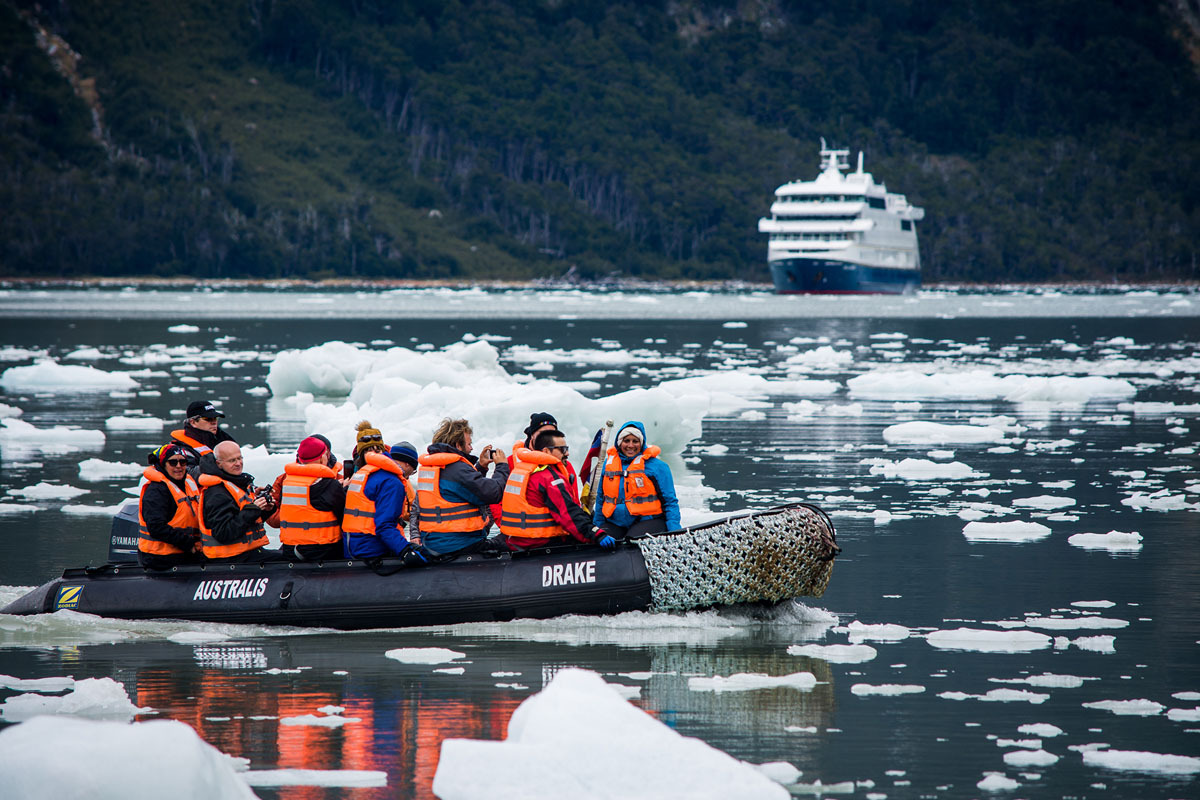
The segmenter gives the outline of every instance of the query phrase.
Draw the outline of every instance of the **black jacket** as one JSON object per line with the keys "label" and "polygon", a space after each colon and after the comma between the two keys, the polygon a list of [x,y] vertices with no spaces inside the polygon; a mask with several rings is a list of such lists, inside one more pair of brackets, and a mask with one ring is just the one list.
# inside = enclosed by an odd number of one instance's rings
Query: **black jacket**
{"label": "black jacket", "polygon": [[[185,455],[188,461],[188,470],[195,478],[205,472],[207,466],[215,466],[215,457],[212,453],[202,456],[188,444],[179,440],[171,440],[185,450]],[[194,427],[189,423],[185,422],[183,430],[186,435],[212,449],[219,443],[227,441],[235,441],[231,435],[220,429],[214,434]]]}
{"label": "black jacket", "polygon": [[[177,510],[177,505],[168,487],[164,483],[154,482],[147,486],[141,500],[140,511],[148,532],[155,539],[173,545],[186,553],[191,551],[194,543],[191,533],[169,525]],[[165,478],[183,489],[185,480],[173,481],[164,473]]]}
{"label": "black jacket", "polygon": [[[235,499],[223,485],[203,487],[202,496],[203,519],[215,539],[222,544],[232,544],[252,530],[260,526],[273,509],[269,506],[265,511],[251,505],[241,509]],[[247,473],[233,476],[213,464],[202,464],[202,474],[214,475],[230,482],[242,489],[253,491],[253,476]]]}

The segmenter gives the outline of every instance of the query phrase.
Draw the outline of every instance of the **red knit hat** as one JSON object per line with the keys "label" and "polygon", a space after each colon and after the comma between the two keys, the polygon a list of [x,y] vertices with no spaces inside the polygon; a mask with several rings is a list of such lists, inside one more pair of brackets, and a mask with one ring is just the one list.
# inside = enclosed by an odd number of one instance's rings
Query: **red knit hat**
{"label": "red knit hat", "polygon": [[314,436],[310,436],[303,440],[300,444],[297,451],[297,460],[301,462],[311,461],[321,456],[326,448],[324,442]]}

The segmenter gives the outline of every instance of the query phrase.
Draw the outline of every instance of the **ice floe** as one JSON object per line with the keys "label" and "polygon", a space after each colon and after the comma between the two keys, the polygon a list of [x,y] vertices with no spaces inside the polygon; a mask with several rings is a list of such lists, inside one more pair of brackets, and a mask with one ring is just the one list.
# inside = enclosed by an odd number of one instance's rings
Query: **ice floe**
{"label": "ice floe", "polygon": [[1027,702],[1033,704],[1040,704],[1051,698],[1049,694],[1040,693],[1023,690],[1001,689],[994,689],[982,694],[973,694],[956,691],[939,692],[938,697],[949,700],[960,701],[971,699],[987,702]]}
{"label": "ice floe", "polygon": [[1068,537],[1068,544],[1085,549],[1106,550],[1112,552],[1135,552],[1141,550],[1143,537],[1138,532],[1127,532],[1111,531],[1105,534],[1089,533],[1078,533]]}
{"label": "ice floe", "polygon": [[1004,753],[1003,759],[1006,764],[1013,767],[1044,767],[1054,765],[1061,757],[1040,749],[1033,750],[1017,749]]}
{"label": "ice floe", "polygon": [[83,679],[74,683],[69,694],[58,696],[45,696],[41,694],[24,694],[11,697],[0,704],[0,718],[10,722],[27,720],[40,715],[63,715],[96,718],[129,720],[138,714],[150,710],[137,707],[131,702],[125,688],[111,677]]}
{"label": "ice floe", "polygon": [[260,787],[306,786],[348,788],[374,788],[387,786],[387,772],[372,770],[276,769],[278,770],[254,770],[238,773],[238,777],[249,786]]}
{"label": "ice floe", "polygon": [[957,480],[984,477],[983,473],[977,472],[967,465],[957,461],[941,463],[923,459],[905,458],[898,462],[894,462],[883,459],[865,459],[861,463],[870,464],[869,473],[875,475],[882,475],[887,478],[897,478],[910,481]]}
{"label": "ice floe", "polygon": [[1043,510],[1053,510],[1070,507],[1076,505],[1076,500],[1072,498],[1058,497],[1047,495],[1022,498],[1016,498],[1012,500],[1012,506],[1022,508],[1033,508]]}
{"label": "ice floe", "polygon": [[96,458],[89,458],[78,462],[78,470],[80,478],[85,481],[93,482],[140,477],[146,467],[135,463],[119,462],[111,462]]}
{"label": "ice floe", "polygon": [[42,800],[46,798],[86,797],[95,800],[152,800],[168,796],[174,800],[209,800],[216,798],[253,800],[256,796],[235,770],[235,761],[202,740],[188,724],[171,720],[156,720],[132,724],[43,716],[0,731],[0,774],[4,774],[4,794],[10,800]]}
{"label": "ice floe", "polygon": [[757,673],[737,673],[729,676],[695,677],[688,678],[688,688],[693,691],[727,692],[777,688],[791,688],[803,690],[809,690],[816,686],[817,680],[811,672],[799,672],[781,676],[773,676]]}
{"label": "ice floe", "polygon": [[1115,770],[1174,775],[1188,775],[1200,773],[1200,758],[1189,756],[1156,753],[1143,751],[1131,751],[1106,749],[1086,751],[1082,754],[1083,764]]}
{"label": "ice floe", "polygon": [[929,633],[926,637],[927,642],[936,648],[983,652],[1026,652],[1045,648],[1050,646],[1053,640],[1047,635],[1025,630],[1000,631],[980,629],[958,628],[950,630],[940,630]]}
{"label": "ice floe", "polygon": [[992,542],[1015,543],[1037,541],[1045,538],[1050,535],[1051,529],[1042,523],[1022,521],[992,522],[970,521],[963,529],[963,535],[971,542]]}
{"label": "ice floe", "polygon": [[46,392],[59,393],[107,392],[114,390],[131,390],[138,388],[138,382],[124,372],[108,372],[94,367],[77,365],[61,365],[51,359],[28,366],[12,367],[0,374],[0,389],[14,394]]}
{"label": "ice floe", "polygon": [[[789,791],[751,765],[741,762],[699,740],[685,737],[627,702],[594,673],[572,668],[559,671],[545,689],[522,702],[509,721],[504,742],[445,739],[432,789],[441,800],[532,800],[568,797],[657,798],[661,797],[728,798],[787,800]],[[590,742],[585,749],[578,746],[581,741]]]}
{"label": "ice floe", "polygon": [[119,415],[107,418],[104,426],[110,430],[119,431],[157,432],[162,430],[166,423],[162,420],[157,418],[140,416]]}
{"label": "ice floe", "polygon": [[977,788],[984,791],[991,792],[1007,792],[1018,788],[1022,785],[1014,779],[1007,777],[1001,773],[993,772],[988,772],[983,779],[976,783]]}
{"label": "ice floe", "polygon": [[883,430],[883,440],[889,444],[919,444],[923,445],[996,443],[1004,440],[1004,433],[1000,428],[970,425],[955,425],[930,422],[913,421],[891,425]]}
{"label": "ice floe", "polygon": [[438,664],[449,663],[465,657],[465,653],[445,648],[431,647],[427,648],[401,648],[385,651],[385,657],[407,664]]}
{"label": "ice floe", "polygon": [[1126,627],[1130,624],[1127,620],[1107,618],[1098,616],[1047,617],[1031,616],[1025,618],[1024,622],[1027,627],[1057,630],[1084,629],[1117,629]]}
{"label": "ice floe", "polygon": [[1033,735],[1043,738],[1052,738],[1063,734],[1065,732],[1060,728],[1050,723],[1027,723],[1019,726],[1017,730],[1021,733]]}
{"label": "ice floe", "polygon": [[922,693],[926,690],[924,686],[911,684],[892,684],[874,685],[861,683],[851,685],[851,693],[860,696],[895,696]]}
{"label": "ice floe", "polygon": [[864,624],[856,619],[844,628],[852,644],[866,640],[885,641],[898,641],[908,638],[912,632],[905,626],[893,624]]}
{"label": "ice floe", "polygon": [[850,396],[867,399],[896,400],[1003,400],[1019,403],[1035,402],[1080,404],[1095,400],[1123,400],[1134,396],[1137,390],[1130,382],[1122,379],[1095,376],[1081,377],[1059,375],[1050,377],[1013,374],[1000,376],[988,370],[976,369],[950,373],[928,373],[907,369],[895,370],[877,369],[846,381]]}
{"label": "ice floe", "polygon": [[0,448],[6,461],[38,453],[55,454],[66,454],[83,450],[97,450],[103,448],[105,441],[105,434],[98,430],[84,430],[69,426],[58,426],[47,428],[39,428],[23,420],[12,418],[0,419]]}
{"label": "ice floe", "polygon": [[49,483],[44,481],[30,486],[9,490],[9,494],[29,500],[41,501],[68,500],[89,493],[89,490],[67,485]]}
{"label": "ice floe", "polygon": [[1162,704],[1146,699],[1135,699],[1131,700],[1107,700],[1083,703],[1083,707],[1109,711],[1115,715],[1128,716],[1155,716],[1161,714],[1165,708]]}
{"label": "ice floe", "polygon": [[804,656],[823,660],[833,663],[860,663],[872,660],[877,656],[877,650],[869,645],[858,644],[842,645],[828,645],[809,644],[805,645],[792,645],[787,648],[787,654],[794,656]]}
{"label": "ice floe", "polygon": [[52,677],[36,679],[22,679],[7,675],[0,675],[0,688],[12,689],[17,691],[51,693],[64,691],[73,687],[76,682],[72,677]]}
{"label": "ice floe", "polygon": [[1077,688],[1083,685],[1087,679],[1079,676],[1044,673],[1043,674],[1019,678],[1004,679],[998,678],[989,678],[989,682],[1017,684],[1023,684],[1045,688]]}

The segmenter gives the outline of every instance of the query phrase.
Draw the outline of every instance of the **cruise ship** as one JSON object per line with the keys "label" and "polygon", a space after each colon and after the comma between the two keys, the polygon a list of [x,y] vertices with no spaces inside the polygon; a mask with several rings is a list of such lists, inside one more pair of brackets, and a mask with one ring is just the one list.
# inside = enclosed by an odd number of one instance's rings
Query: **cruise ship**
{"label": "cruise ship", "polygon": [[920,286],[920,261],[915,222],[924,217],[924,210],[909,203],[904,195],[891,193],[864,170],[862,152],[858,155],[857,171],[848,172],[849,150],[829,149],[821,139],[821,171],[815,180],[789,182],[776,189],[769,216],[759,220],[758,231],[768,234],[768,264],[778,293],[904,293]]}

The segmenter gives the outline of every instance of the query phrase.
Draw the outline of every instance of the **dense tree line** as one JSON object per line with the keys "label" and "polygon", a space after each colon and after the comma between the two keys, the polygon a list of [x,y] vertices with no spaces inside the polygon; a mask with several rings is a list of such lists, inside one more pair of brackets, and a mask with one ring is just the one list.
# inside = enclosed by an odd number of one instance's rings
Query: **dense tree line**
{"label": "dense tree line", "polygon": [[[1133,0],[1032,0],[1016,3],[868,0],[735,3],[386,2],[382,0],[247,0],[28,3],[0,1],[0,205],[0,273],[52,275],[523,277],[564,273],[765,280],[765,242],[755,227],[778,183],[815,175],[818,137],[865,153],[867,168],[928,212],[919,229],[928,280],[1200,279],[1196,256],[1200,217],[1200,82],[1187,54],[1186,30],[1161,5]],[[40,25],[82,56],[72,76],[37,38]]]}

